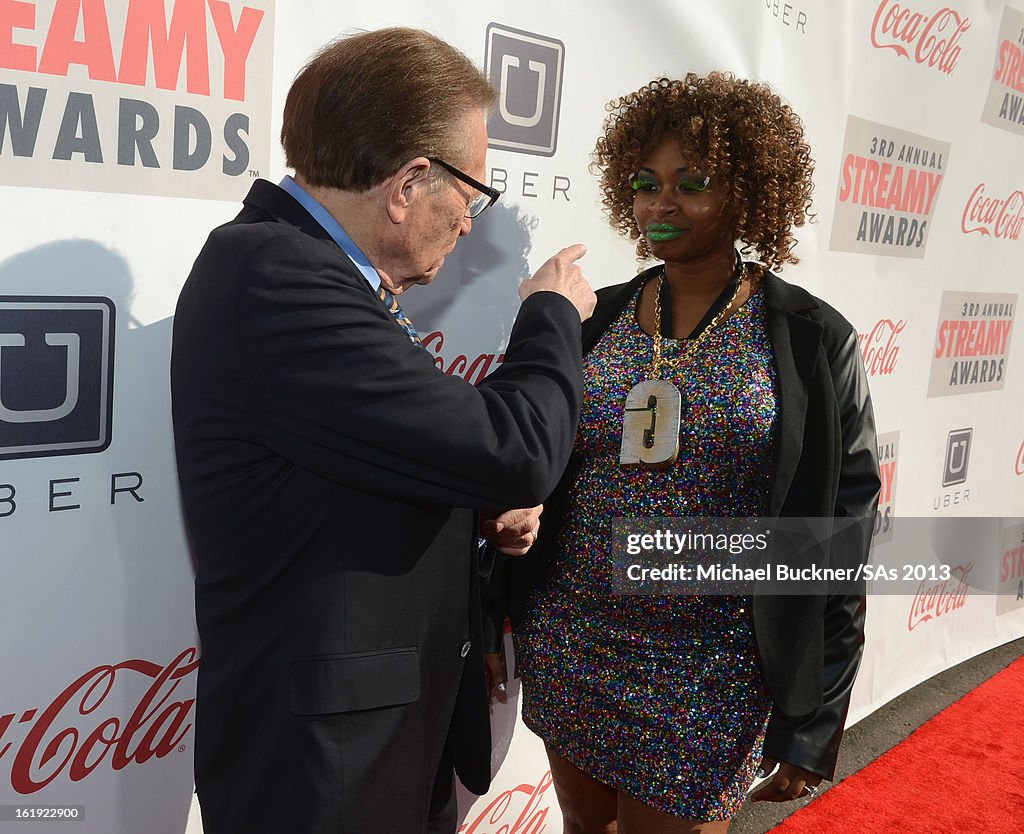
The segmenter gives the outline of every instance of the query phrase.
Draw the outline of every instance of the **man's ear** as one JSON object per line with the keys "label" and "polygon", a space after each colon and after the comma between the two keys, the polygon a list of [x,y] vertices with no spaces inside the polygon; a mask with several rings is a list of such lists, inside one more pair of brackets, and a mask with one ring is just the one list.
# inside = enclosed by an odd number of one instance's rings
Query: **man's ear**
{"label": "man's ear", "polygon": [[423,197],[430,186],[429,175],[431,164],[426,157],[416,157],[406,163],[386,181],[384,190],[385,208],[391,221],[397,224],[403,223],[414,201]]}

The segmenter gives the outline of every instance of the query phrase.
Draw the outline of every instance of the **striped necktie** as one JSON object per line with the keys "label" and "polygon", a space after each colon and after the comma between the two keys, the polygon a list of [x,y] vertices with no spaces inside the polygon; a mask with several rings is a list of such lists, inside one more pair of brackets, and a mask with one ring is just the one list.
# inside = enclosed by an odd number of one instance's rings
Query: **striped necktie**
{"label": "striped necktie", "polygon": [[381,284],[378,289],[377,294],[394,317],[397,324],[402,328],[413,343],[419,345],[421,341],[412,322],[404,313],[396,298]]}

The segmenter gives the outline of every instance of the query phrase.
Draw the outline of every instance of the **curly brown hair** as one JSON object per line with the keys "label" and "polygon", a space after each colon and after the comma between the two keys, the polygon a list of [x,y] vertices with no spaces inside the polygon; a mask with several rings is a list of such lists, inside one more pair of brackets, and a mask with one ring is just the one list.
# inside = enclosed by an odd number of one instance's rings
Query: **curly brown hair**
{"label": "curly brown hair", "polygon": [[634,220],[632,177],[667,134],[677,137],[684,148],[698,156],[705,174],[716,174],[730,190],[729,200],[738,210],[738,236],[745,254],[753,251],[768,269],[779,269],[785,263],[798,263],[792,229],[810,219],[813,165],[800,118],[766,85],[737,78],[729,72],[712,72],[704,77],[690,72],[683,80],[660,78],[609,104],[603,134],[596,143],[592,168],[601,175],[602,201],[612,227],[637,242],[637,256],[647,259],[652,255]]}

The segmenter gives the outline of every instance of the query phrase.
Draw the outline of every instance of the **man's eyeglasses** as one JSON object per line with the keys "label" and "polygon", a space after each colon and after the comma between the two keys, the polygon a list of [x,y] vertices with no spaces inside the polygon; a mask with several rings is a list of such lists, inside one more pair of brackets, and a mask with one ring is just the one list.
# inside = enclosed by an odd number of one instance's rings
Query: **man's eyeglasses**
{"label": "man's eyeglasses", "polygon": [[496,202],[501,192],[476,180],[455,167],[438,158],[428,158],[431,162],[439,165],[456,178],[479,192],[479,196],[475,198],[468,204],[465,214],[467,218],[477,218],[488,208]]}

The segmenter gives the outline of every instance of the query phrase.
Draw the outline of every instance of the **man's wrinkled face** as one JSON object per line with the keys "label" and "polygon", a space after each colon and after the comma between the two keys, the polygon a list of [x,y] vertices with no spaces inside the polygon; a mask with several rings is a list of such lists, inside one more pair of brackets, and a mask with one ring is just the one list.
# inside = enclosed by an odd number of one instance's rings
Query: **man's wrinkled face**
{"label": "man's wrinkled face", "polygon": [[[432,180],[426,193],[412,205],[408,223],[403,231],[406,244],[401,273],[394,277],[402,290],[416,284],[429,284],[441,268],[447,255],[453,250],[460,236],[470,234],[473,220],[465,216],[468,206],[480,193],[459,180],[439,166],[435,165],[431,168]],[[470,176],[483,182],[486,171],[487,136],[484,115],[481,111],[476,111],[466,119],[465,132],[470,159],[451,162]]]}

